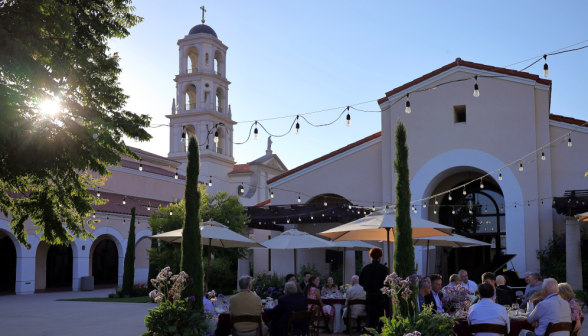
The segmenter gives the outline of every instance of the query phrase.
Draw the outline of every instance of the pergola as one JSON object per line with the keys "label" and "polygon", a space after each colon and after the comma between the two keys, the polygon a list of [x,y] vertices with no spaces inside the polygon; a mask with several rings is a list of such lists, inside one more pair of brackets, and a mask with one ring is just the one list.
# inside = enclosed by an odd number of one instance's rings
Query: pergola
{"label": "pergola", "polygon": [[574,216],[583,213],[588,212],[588,190],[566,190],[563,197],[554,197],[552,206],[558,214],[564,214],[566,222],[566,281],[575,289],[582,289],[582,271],[581,248],[581,230],[580,226],[581,222]]}

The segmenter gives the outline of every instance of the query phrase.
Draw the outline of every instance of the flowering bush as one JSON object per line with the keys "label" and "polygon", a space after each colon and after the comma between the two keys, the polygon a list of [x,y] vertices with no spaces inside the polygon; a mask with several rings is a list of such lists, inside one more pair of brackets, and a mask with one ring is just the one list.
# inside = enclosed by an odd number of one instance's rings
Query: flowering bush
{"label": "flowering bush", "polygon": [[472,303],[471,299],[467,296],[471,294],[471,293],[467,288],[460,285],[453,287],[446,286],[441,290],[443,296],[441,300],[445,311],[449,311],[455,308],[463,308],[467,311]]}
{"label": "flowering bush", "polygon": [[197,309],[194,303],[196,298],[193,296],[182,299],[182,291],[191,283],[191,279],[183,271],[176,275],[172,274],[170,267],[165,267],[151,282],[155,289],[149,293],[150,297],[160,305],[154,309],[151,309],[145,319],[145,323],[148,331],[141,336],[154,336],[191,335],[195,336],[209,334],[210,325],[209,320],[212,319],[212,309],[210,312]]}
{"label": "flowering bush", "polygon": [[345,293],[353,286],[349,284],[343,284],[345,285],[341,285],[340,288],[341,293]]}
{"label": "flowering bush", "polygon": [[276,273],[268,274],[262,272],[255,275],[253,279],[253,289],[261,299],[271,298],[272,299],[277,299],[284,295],[284,282],[282,278],[278,277]]}
{"label": "flowering bush", "polygon": [[[384,323],[381,334],[374,329],[366,328],[372,335],[393,336],[418,336],[422,335],[433,336],[448,336],[453,335],[453,328],[456,322],[453,318],[445,314],[436,314],[431,306],[426,306],[421,313],[417,306],[415,297],[421,282],[427,282],[430,280],[417,274],[412,275],[404,279],[400,278],[396,273],[392,273],[384,280],[384,287],[380,290],[392,299],[393,311],[392,318],[382,317],[381,319]],[[402,303],[407,308],[408,316],[401,316],[400,312]]]}

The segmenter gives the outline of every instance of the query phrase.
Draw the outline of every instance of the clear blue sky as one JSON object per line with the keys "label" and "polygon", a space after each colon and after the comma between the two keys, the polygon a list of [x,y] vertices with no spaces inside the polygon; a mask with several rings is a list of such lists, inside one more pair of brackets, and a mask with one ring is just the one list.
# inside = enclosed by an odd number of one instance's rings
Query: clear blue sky
{"label": "clear blue sky", "polygon": [[[234,119],[239,122],[309,112],[381,98],[388,91],[453,61],[457,58],[495,66],[503,66],[588,39],[588,1],[491,1],[483,2],[461,1],[245,1],[140,1],[133,3],[143,22],[132,29],[129,38],[109,42],[109,46],[120,55],[123,72],[119,82],[130,97],[127,108],[137,113],[152,115],[154,124],[167,123],[175,91],[174,77],[178,71],[178,41],[201,19],[200,5],[207,6],[206,23],[215,29],[220,40],[229,47],[227,55],[227,77],[232,83],[229,88],[229,99]],[[352,112],[352,127],[346,127],[344,117],[334,125],[315,129],[302,122],[300,135],[291,134],[283,138],[273,138],[273,149],[288,167],[292,168],[381,130],[379,113]],[[548,58],[553,86],[551,113],[588,120],[588,49]],[[147,143],[138,143],[130,139],[127,143],[167,157],[169,149],[169,127],[150,129],[154,139]],[[260,140],[234,147],[235,158],[238,163],[245,163],[265,154],[266,135],[260,131]],[[264,124],[275,133],[285,132],[290,125],[290,118]],[[309,115],[311,122],[321,123],[333,120],[340,111]],[[246,137],[251,123],[239,123],[235,129],[235,141],[242,142]],[[526,71],[542,75],[542,61]],[[376,102],[358,107],[368,110],[378,110]]]}

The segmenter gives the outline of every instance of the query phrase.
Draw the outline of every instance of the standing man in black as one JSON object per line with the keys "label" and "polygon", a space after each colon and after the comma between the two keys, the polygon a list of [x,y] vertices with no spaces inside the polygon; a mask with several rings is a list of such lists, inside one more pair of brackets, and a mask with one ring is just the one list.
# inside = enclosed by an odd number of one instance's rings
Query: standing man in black
{"label": "standing man in black", "polygon": [[382,294],[381,288],[384,287],[384,281],[389,274],[389,269],[380,263],[383,253],[381,248],[372,248],[369,253],[372,263],[365,266],[361,271],[359,279],[359,283],[366,291],[368,327],[377,329],[380,333],[383,324],[380,320],[381,316],[390,315],[389,299],[387,295]]}
{"label": "standing man in black", "polygon": [[303,281],[300,282],[299,285],[302,290],[304,290],[306,286],[307,285],[310,278],[311,274],[310,272],[305,272],[304,274]]}

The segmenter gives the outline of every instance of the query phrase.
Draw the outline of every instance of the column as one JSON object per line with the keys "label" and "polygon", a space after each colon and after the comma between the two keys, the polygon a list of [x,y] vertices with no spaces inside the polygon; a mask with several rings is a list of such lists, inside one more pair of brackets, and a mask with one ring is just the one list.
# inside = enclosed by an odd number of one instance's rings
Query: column
{"label": "column", "polygon": [[[35,288],[35,276],[36,266],[35,261],[37,248],[40,241],[36,235],[29,235],[28,242],[30,245],[30,249],[22,245],[15,246],[17,251],[17,268],[16,273],[15,294],[19,295],[30,294],[34,294]],[[13,239],[13,243],[18,244]]]}
{"label": "column", "polygon": [[345,251],[345,264],[343,265],[345,268],[345,279],[343,279],[343,284],[350,284],[351,282],[351,276],[355,275],[359,275],[360,274],[356,274],[355,265],[356,261],[355,256],[355,251]]}
{"label": "column", "polygon": [[78,239],[72,244],[73,260],[73,268],[72,291],[80,291],[81,285],[81,278],[89,275],[89,271],[90,261],[89,256],[91,247],[94,240],[84,240]]}
{"label": "column", "polygon": [[582,289],[582,273],[581,250],[581,241],[580,222],[575,217],[569,216],[565,216],[566,224],[566,282],[574,289]]}

